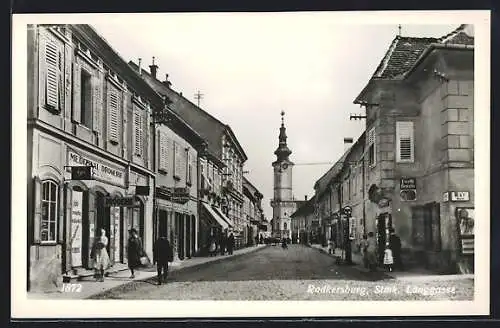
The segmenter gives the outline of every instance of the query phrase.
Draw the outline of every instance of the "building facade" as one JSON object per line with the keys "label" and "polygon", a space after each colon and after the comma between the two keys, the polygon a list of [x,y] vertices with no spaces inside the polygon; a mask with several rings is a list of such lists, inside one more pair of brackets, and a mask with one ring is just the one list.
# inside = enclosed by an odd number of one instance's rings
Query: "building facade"
{"label": "building facade", "polygon": [[263,195],[259,191],[248,179],[244,177],[243,180],[244,206],[244,214],[246,218],[246,222],[247,226],[245,239],[248,246],[253,245],[260,239],[259,230],[259,226],[264,219],[262,204]]}
{"label": "building facade", "polygon": [[94,239],[104,229],[109,239],[108,250],[112,263],[116,265],[127,263],[126,244],[129,229],[133,227],[138,230],[146,252],[151,256],[153,237],[153,200],[150,187],[154,185],[153,156],[152,142],[153,136],[152,111],[157,106],[155,94],[89,25],[33,25],[28,30],[28,112],[27,116],[28,138],[28,252],[29,266],[27,286],[29,290],[46,290],[59,287],[63,275],[71,277],[91,269],[90,253]]}
{"label": "building facade", "polygon": [[[216,157],[216,161],[210,160],[212,165],[208,164],[207,168],[216,167],[216,176],[221,178],[220,201],[220,206],[216,206],[213,210],[217,217],[221,217],[226,223],[221,229],[233,232],[237,249],[243,245],[244,222],[243,215],[243,193],[242,184],[244,163],[248,158],[229,125],[223,123],[187,99],[179,92],[174,91],[167,75],[165,81],[160,81],[156,75],[157,65],[151,65],[154,69],[154,74],[149,73],[133,62],[129,62],[130,67],[141,72],[141,77],[161,96],[166,97],[172,101],[170,108],[207,142],[207,154],[211,154],[210,158]],[[209,212],[213,209],[205,208]],[[221,161],[224,165],[219,165]]]}

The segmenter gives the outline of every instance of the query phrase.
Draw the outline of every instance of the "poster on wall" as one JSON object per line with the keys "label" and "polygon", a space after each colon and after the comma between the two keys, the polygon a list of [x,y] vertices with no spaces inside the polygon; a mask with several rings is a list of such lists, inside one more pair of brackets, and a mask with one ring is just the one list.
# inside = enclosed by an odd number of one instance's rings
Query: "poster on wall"
{"label": "poster on wall", "polygon": [[81,192],[73,191],[72,196],[71,224],[71,262],[73,267],[77,267],[82,265],[82,205],[83,193]]}
{"label": "poster on wall", "polygon": [[114,261],[119,263],[120,259],[120,230],[120,208],[118,207],[112,207],[110,210],[111,216],[111,220],[114,224],[113,225],[112,232],[112,236],[114,236]]}
{"label": "poster on wall", "polygon": [[462,254],[474,254],[474,208],[457,208],[457,219],[459,227],[461,244]]}

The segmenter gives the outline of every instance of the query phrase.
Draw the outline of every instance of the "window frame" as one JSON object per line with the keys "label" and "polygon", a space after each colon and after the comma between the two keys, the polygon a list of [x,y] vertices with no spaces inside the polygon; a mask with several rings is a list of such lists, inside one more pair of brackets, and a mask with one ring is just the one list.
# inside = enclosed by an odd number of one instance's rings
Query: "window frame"
{"label": "window frame", "polygon": [[[396,163],[415,163],[415,123],[412,121],[396,121]],[[401,142],[402,138],[409,138],[410,146],[410,154],[409,158],[402,159]]]}
{"label": "window frame", "polygon": [[[91,130],[93,129],[93,121],[94,117],[93,108],[94,99],[93,80],[93,74],[83,67],[80,67],[80,120],[79,125]],[[88,80],[87,86],[84,86],[83,79],[84,77],[89,79]],[[85,102],[87,96],[90,98]],[[85,89],[86,92],[84,92],[84,87]],[[88,85],[88,90],[86,89]]]}
{"label": "window frame", "polygon": [[368,164],[370,168],[371,168],[375,167],[377,163],[376,148],[376,140],[375,127],[372,127],[368,132],[367,141],[368,139]]}
{"label": "window frame", "polygon": [[[40,243],[45,245],[50,244],[57,244],[58,239],[59,209],[60,201],[59,188],[59,184],[55,180],[49,179],[45,179],[47,180],[42,180],[40,184],[41,186],[40,193],[41,191],[40,199],[41,213],[40,217],[39,236]],[[54,238],[45,240],[44,241],[42,232],[43,230],[43,222],[47,221],[48,232],[47,234],[49,238],[51,230],[50,227],[52,221],[50,220],[51,212],[51,204],[54,204],[55,212],[53,223],[54,223]],[[48,212],[47,214],[48,220],[44,220],[43,205],[44,203],[48,203]],[[48,190],[49,200],[44,199],[45,197],[44,188],[45,184],[49,184],[49,192]],[[54,202],[51,198],[52,193],[51,186],[55,187],[55,196],[56,200]]]}

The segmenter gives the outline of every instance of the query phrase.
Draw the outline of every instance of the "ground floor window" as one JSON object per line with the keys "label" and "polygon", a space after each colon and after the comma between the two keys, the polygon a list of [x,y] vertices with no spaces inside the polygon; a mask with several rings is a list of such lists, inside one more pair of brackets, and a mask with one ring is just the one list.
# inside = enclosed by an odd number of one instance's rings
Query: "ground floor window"
{"label": "ground floor window", "polygon": [[416,246],[426,250],[439,251],[441,248],[440,223],[440,204],[435,202],[412,207],[412,233],[414,246]]}
{"label": "ground floor window", "polygon": [[57,237],[57,224],[58,210],[59,192],[59,188],[55,181],[50,180],[42,181],[42,189],[41,210],[42,208],[40,235],[40,240],[43,242],[55,242]]}

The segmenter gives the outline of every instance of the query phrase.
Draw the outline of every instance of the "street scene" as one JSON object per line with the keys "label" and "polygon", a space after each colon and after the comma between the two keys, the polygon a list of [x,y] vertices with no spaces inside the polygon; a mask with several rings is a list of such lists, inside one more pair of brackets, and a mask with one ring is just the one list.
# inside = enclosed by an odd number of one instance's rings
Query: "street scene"
{"label": "street scene", "polygon": [[[28,139],[26,292],[30,299],[147,300],[295,300],[474,301],[475,275],[474,94],[474,26],[470,24],[430,25],[353,25],[348,37],[328,16],[308,17],[265,16],[183,18],[175,15],[139,23],[114,21],[91,24],[30,24],[27,31],[27,133]],[[185,41],[201,32],[199,45]],[[169,31],[169,35],[145,33],[150,30]],[[231,29],[242,38],[227,35]],[[290,27],[282,30],[279,20]]]}

